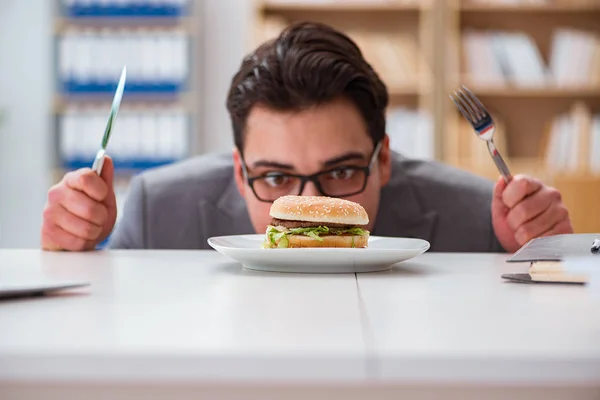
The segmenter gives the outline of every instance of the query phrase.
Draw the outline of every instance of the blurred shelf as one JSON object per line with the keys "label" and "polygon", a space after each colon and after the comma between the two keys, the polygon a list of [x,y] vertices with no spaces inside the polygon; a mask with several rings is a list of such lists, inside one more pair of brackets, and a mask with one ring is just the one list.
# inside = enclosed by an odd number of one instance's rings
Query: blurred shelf
{"label": "blurred shelf", "polygon": [[[147,159],[119,160],[116,156],[112,156],[115,169],[115,172],[123,175],[134,174],[146,170],[150,168],[154,168],[170,164],[179,161],[178,159],[168,159],[156,158],[145,160]],[[80,159],[64,160],[62,164],[62,170],[67,171],[90,167],[93,163],[93,157],[90,159]]]}
{"label": "blurred shelf", "polygon": [[[504,154],[504,158],[513,175],[520,174],[535,176],[546,184],[551,185],[555,185],[557,181],[561,182],[578,181],[582,180],[596,182],[600,185],[600,173],[596,174],[589,172],[573,172],[553,171],[546,166],[544,159],[533,157],[508,157]],[[473,160],[466,158],[459,158],[450,161],[451,164],[459,168],[464,169],[486,178],[494,180],[498,179],[500,175],[495,165],[491,159],[487,162],[483,164],[474,162]]]}
{"label": "blurred shelf", "polygon": [[129,5],[125,2],[102,2],[98,1],[85,4],[85,2],[80,2],[68,5],[63,4],[59,7],[62,12],[72,18],[101,18],[105,17],[116,18],[137,18],[141,17],[164,18],[172,18],[186,15],[189,11],[189,5],[184,4],[180,5],[176,3],[169,5],[168,3],[162,4],[155,1],[139,1],[134,4]]}
{"label": "blurred shelf", "polygon": [[264,1],[259,3],[259,10],[265,12],[307,11],[330,12],[397,12],[404,11],[417,12],[430,8],[430,1],[383,1],[375,2],[366,0],[364,1],[339,1]]}
{"label": "blurred shelf", "polygon": [[[176,96],[183,92],[186,82],[163,82],[154,84],[148,84],[136,82],[130,79],[128,80],[124,89],[124,94],[150,97],[159,96]],[[89,94],[102,96],[103,95],[113,95],[117,86],[117,82],[97,83],[85,83],[63,82],[59,85],[63,88],[62,92],[71,95],[85,95]]]}
{"label": "blurred shelf", "polygon": [[[190,104],[192,98],[189,92],[165,93],[138,93],[125,91],[123,95],[122,104],[147,104],[151,105],[165,103],[171,104],[178,103]],[[111,103],[115,92],[98,93],[82,92],[78,93],[58,92],[56,98],[62,103]]]}
{"label": "blurred shelf", "polygon": [[[186,96],[176,97],[132,97],[123,98],[120,108],[120,110],[131,111],[152,111],[158,109],[163,110],[180,110],[186,112],[192,112],[196,110],[190,97]],[[61,114],[67,111],[70,107],[93,108],[104,108],[108,111],[112,102],[112,96],[104,96],[100,97],[92,96],[83,96],[79,97],[75,96],[70,97],[57,95],[54,100],[53,107],[54,114]]]}
{"label": "blurred shelf", "polygon": [[555,14],[566,13],[600,12],[600,2],[592,3],[570,3],[542,4],[523,4],[519,5],[511,4],[490,4],[469,2],[461,4],[460,10],[464,12],[483,12],[487,13],[500,12],[523,13],[551,13]]}
{"label": "blurred shelf", "polygon": [[388,92],[390,97],[407,96],[417,96],[422,95],[429,94],[431,90],[429,86],[420,86],[418,82],[411,83],[413,82],[408,82],[408,83],[401,85],[388,86]]}
{"label": "blurred shelf", "polygon": [[515,98],[561,98],[596,97],[600,97],[600,86],[596,87],[575,87],[571,88],[565,87],[528,88],[522,87],[505,87],[483,86],[466,83],[464,84],[478,96]]}
{"label": "blurred shelf", "polygon": [[143,28],[149,30],[181,29],[188,34],[194,34],[198,32],[198,23],[191,17],[170,18],[162,17],[111,18],[107,17],[71,18],[60,17],[55,19],[54,29],[55,33],[60,34],[71,28],[88,29],[100,29],[107,28],[132,29]]}
{"label": "blurred shelf", "polygon": [[[157,96],[177,96],[184,91],[187,82],[171,81],[162,82],[147,84],[129,79],[126,83],[124,90],[124,95],[132,95],[152,97]],[[88,94],[101,96],[106,95],[113,95],[118,83],[116,82],[96,83],[98,82],[83,83],[68,81],[58,84],[62,89],[62,93],[75,96]]]}

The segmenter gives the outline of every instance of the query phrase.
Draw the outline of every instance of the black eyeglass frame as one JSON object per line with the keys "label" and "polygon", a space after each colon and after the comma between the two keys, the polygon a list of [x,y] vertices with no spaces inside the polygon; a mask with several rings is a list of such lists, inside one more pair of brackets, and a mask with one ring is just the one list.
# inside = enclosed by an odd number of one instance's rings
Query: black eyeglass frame
{"label": "black eyeglass frame", "polygon": [[[352,166],[337,167],[315,173],[316,174],[306,175],[282,173],[281,176],[300,179],[300,185],[297,196],[302,193],[307,182],[312,182],[315,186],[321,195],[341,198],[355,195],[363,192],[366,188],[371,171],[378,158],[382,145],[382,141],[378,141],[370,158],[368,165],[364,167]],[[362,187],[358,190],[351,193],[335,196],[325,193],[318,179],[321,176],[340,169],[341,168],[356,170],[365,173],[365,178]],[[263,176],[249,177],[247,166],[244,158],[240,156],[243,175],[254,194],[257,199],[263,202],[271,203],[276,199],[270,200],[266,200],[258,196],[254,187],[254,182],[258,180],[267,178],[269,175]]]}

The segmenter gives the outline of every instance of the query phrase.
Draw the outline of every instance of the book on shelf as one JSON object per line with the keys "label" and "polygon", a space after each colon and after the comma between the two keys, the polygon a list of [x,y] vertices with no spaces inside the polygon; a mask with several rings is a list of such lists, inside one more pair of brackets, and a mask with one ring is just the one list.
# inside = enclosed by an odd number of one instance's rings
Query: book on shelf
{"label": "book on shelf", "polygon": [[551,47],[552,49],[549,63],[552,74],[553,83],[558,87],[580,87],[590,85],[591,81],[597,81],[598,77],[594,68],[595,59],[598,58],[598,54],[599,49],[598,44],[600,38],[593,33],[571,28],[558,28],[553,34]]}
{"label": "book on shelf", "polygon": [[586,87],[600,85],[600,36],[577,28],[556,28],[552,36],[549,60],[546,62],[533,38],[524,31],[510,31],[465,29],[462,35],[464,71],[468,81],[480,86],[509,86],[525,88],[567,87]]}
{"label": "book on shelf", "polygon": [[478,84],[485,85],[503,86],[508,84],[520,87],[543,87],[547,85],[548,79],[548,72],[541,55],[533,40],[524,32],[480,31],[469,29],[463,33],[463,44],[465,51],[465,61],[467,74],[471,81]]}
{"label": "book on shelf", "polygon": [[574,103],[568,113],[557,115],[551,122],[547,142],[545,157],[545,163],[548,169],[554,172],[565,173],[600,174],[600,113],[594,115],[584,102],[579,101]]}
{"label": "book on shelf", "polygon": [[62,0],[61,3],[64,13],[71,18],[117,17],[127,17],[131,18],[148,17],[156,18],[159,17],[180,17],[187,14],[189,4],[191,0],[163,0],[159,1],[147,0],[116,0],[112,1],[96,0]]}
{"label": "book on shelf", "polygon": [[464,61],[469,82],[486,87],[493,86],[503,86],[507,83],[504,74],[496,58],[492,44],[492,33],[484,31],[478,32],[467,28],[463,34],[463,45]]}
{"label": "book on shelf", "polygon": [[393,35],[369,31],[349,30],[348,34],[357,44],[366,59],[378,73],[391,91],[409,86],[418,87],[424,80],[428,79],[428,70],[426,61],[414,35],[406,34],[397,34]]}
{"label": "book on shelf", "polygon": [[[137,111],[129,110],[121,110],[112,131],[107,153],[112,157],[116,169],[133,170],[141,170],[167,164],[185,158],[188,154],[189,145],[188,140],[188,117],[183,111],[163,109],[159,110],[150,109]],[[100,138],[106,123],[106,110],[102,109],[81,110],[76,108],[70,108],[60,117],[58,134],[59,156],[63,167],[69,169],[75,169],[91,165],[100,144]]]}
{"label": "book on shelf", "polygon": [[127,66],[128,76],[125,92],[150,93],[174,93],[183,90],[189,73],[189,39],[184,31],[178,27],[166,29],[150,28],[91,28],[69,27],[58,38],[58,73],[62,91],[69,93],[113,93],[123,65]]}

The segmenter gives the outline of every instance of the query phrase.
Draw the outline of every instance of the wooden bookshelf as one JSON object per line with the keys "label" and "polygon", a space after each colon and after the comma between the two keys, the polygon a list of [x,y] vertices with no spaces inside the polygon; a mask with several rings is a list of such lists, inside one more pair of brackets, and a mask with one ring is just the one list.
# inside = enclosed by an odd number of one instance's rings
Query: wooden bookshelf
{"label": "wooden bookshelf", "polygon": [[125,28],[129,29],[140,28],[151,31],[158,31],[168,29],[176,29],[181,30],[191,35],[200,33],[199,27],[197,21],[192,17],[138,17],[131,19],[103,17],[90,17],[92,18],[79,17],[75,20],[63,17],[55,18],[54,25],[54,34],[60,34],[71,28],[92,29],[101,29],[117,27],[118,28]]}
{"label": "wooden bookshelf", "polygon": [[367,1],[338,1],[324,2],[286,1],[266,0],[257,3],[257,7],[260,11],[277,13],[295,11],[342,12],[363,13],[400,12],[418,12],[431,7],[431,1]]}
{"label": "wooden bookshelf", "polygon": [[532,98],[536,99],[543,98],[569,98],[573,99],[582,98],[595,98],[600,96],[600,86],[570,87],[571,88],[549,87],[534,88],[512,87],[502,87],[484,86],[470,83],[469,79],[462,80],[471,90],[476,91],[478,96],[498,97],[507,98]]}
{"label": "wooden bookshelf", "polygon": [[600,11],[600,5],[592,1],[590,2],[563,1],[553,2],[549,4],[539,4],[531,3],[517,4],[509,3],[505,4],[499,3],[485,3],[466,0],[462,2],[460,6],[462,12],[477,13],[495,13],[499,12],[519,14],[531,13],[540,14],[550,14],[554,13],[563,14],[567,13],[571,14],[580,13],[584,13],[592,11]]}
{"label": "wooden bookshelf", "polygon": [[[435,159],[495,180],[499,175],[483,144],[464,121],[449,98],[449,94],[463,84],[467,85],[489,109],[498,125],[496,142],[514,174],[523,173],[532,175],[560,189],[571,212],[576,232],[600,232],[600,214],[591,212],[592,205],[600,199],[600,171],[591,170],[590,162],[577,161],[577,167],[563,169],[555,166],[549,152],[558,119],[569,117],[573,121],[584,120],[588,125],[600,110],[600,0],[549,0],[544,4],[473,0],[403,1],[270,0],[255,2],[255,44],[273,36],[288,23],[300,20],[323,21],[343,30],[353,37],[358,33],[359,45],[386,83],[390,92],[391,106],[426,111],[432,118]],[[468,59],[469,53],[464,37],[469,32],[493,32],[507,43],[512,40],[528,41],[533,44],[551,77],[541,84],[531,85],[526,78],[505,79],[501,82],[485,79],[471,71]],[[598,38],[596,72],[590,67],[589,78],[559,82],[558,67],[552,66],[555,34],[562,29],[588,33]],[[406,37],[413,39],[418,52],[417,73],[403,74],[392,57],[372,55],[382,42],[393,46]],[[583,135],[586,139],[579,143],[580,150],[587,151],[585,143],[589,143],[589,137]],[[500,71],[505,74],[508,68],[504,64]],[[520,67],[509,64],[514,72]],[[571,66],[566,69],[572,74],[575,69]],[[524,33],[520,37],[511,33]],[[520,69],[526,75],[528,70]]]}

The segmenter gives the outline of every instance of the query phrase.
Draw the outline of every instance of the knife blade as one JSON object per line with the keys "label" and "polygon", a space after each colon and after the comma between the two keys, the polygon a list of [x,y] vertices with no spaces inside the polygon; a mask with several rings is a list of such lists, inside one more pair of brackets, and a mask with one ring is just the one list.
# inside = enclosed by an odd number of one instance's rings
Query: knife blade
{"label": "knife blade", "polygon": [[122,70],[118,84],[113,99],[111,108],[105,129],[101,144],[101,147],[96,154],[92,168],[100,177],[104,161],[107,147],[110,137],[118,112],[123,94],[126,78],[126,66],[124,66]]}

